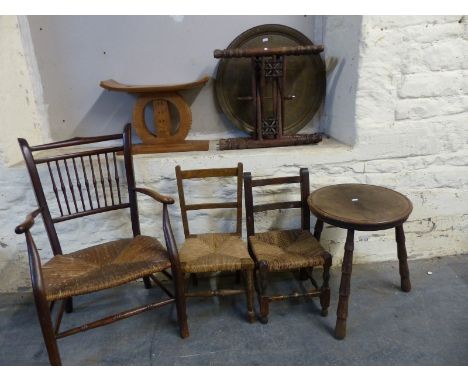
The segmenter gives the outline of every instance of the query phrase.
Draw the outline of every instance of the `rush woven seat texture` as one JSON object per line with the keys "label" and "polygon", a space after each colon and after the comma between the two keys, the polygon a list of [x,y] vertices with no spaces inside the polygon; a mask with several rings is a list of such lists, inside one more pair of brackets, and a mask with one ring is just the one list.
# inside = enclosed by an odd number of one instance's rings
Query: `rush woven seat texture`
{"label": "rush woven seat texture", "polygon": [[[219,168],[182,170],[180,166],[176,166],[176,175],[185,241],[179,252],[179,257],[183,274],[190,274],[195,285],[197,284],[197,273],[229,271],[236,274],[236,283],[239,284],[242,275],[244,278],[244,287],[224,289],[215,289],[189,292],[188,284],[184,296],[189,297],[231,296],[238,294],[245,294],[247,302],[247,320],[252,323],[255,319],[253,296],[253,279],[254,263],[250,257],[246,244],[241,240],[242,230],[242,208],[243,168],[242,163],[238,163],[237,167],[229,168]],[[184,181],[197,180],[205,180],[209,178],[236,178],[235,190],[236,200],[205,203],[187,204],[185,198]],[[190,234],[189,221],[187,212],[197,210],[210,210],[212,209],[231,209],[236,211],[236,228],[234,232],[212,233]],[[222,191],[227,192],[227,184]]]}
{"label": "rush woven seat texture", "polygon": [[179,255],[182,271],[190,273],[222,271],[234,271],[254,268],[254,264],[243,241],[240,236],[220,233],[209,233],[207,234],[200,234],[195,237],[187,239],[179,251]]}
{"label": "rush woven seat texture", "polygon": [[[147,188],[136,187],[132,159],[131,126],[127,123],[123,133],[97,137],[76,138],[31,147],[25,139],[18,139],[32,184],[38,205],[14,231],[18,234],[25,234],[33,294],[41,329],[51,365],[61,365],[62,361],[57,343],[58,339],[103,326],[172,303],[176,304],[180,336],[184,338],[188,333],[182,275],[176,245],[169,218],[168,206],[174,203],[174,199]],[[73,300],[85,294],[122,285],[143,277],[144,287],[150,288],[155,284],[161,288],[167,296],[161,300],[123,311],[62,331],[60,329],[63,313],[73,313]],[[112,241],[84,248],[71,253],[63,250],[55,226],[73,220],[125,209],[130,212],[131,232],[122,232],[118,229],[114,230],[116,237]],[[167,251],[156,238],[141,235],[137,193],[147,196],[162,205],[162,231]],[[31,231],[39,214],[43,220],[53,258],[43,262]],[[157,278],[156,273],[160,273],[172,280],[172,291]],[[56,205],[55,214],[50,211],[49,205]],[[39,151],[50,153],[46,155],[33,155]],[[71,146],[76,148],[71,152],[65,149]],[[62,149],[58,154],[49,150]],[[108,145],[107,141],[118,141],[112,145]],[[124,153],[119,160],[118,153]],[[39,172],[39,167],[45,170]]]}
{"label": "rush woven seat texture", "polygon": [[251,249],[258,261],[266,261],[269,270],[275,271],[304,268],[324,265],[327,253],[310,231],[297,229],[295,230],[280,230],[257,233],[249,238]]}
{"label": "rush woven seat texture", "polygon": [[122,239],[94,246],[68,254],[55,256],[42,266],[47,301],[56,300],[118,286],[123,284],[161,271],[170,268],[171,264],[165,248],[155,238],[147,236],[137,236],[132,239]]}
{"label": "rush woven seat texture", "polygon": [[[319,297],[322,308],[322,315],[327,316],[330,301],[329,272],[332,262],[331,255],[323,249],[319,242],[319,236],[310,232],[310,213],[307,203],[307,198],[310,192],[308,168],[301,168],[298,176],[292,176],[257,179],[253,179],[250,172],[244,173],[245,197],[248,242],[250,254],[255,261],[255,282],[260,308],[260,321],[265,324],[268,322],[269,308],[269,302],[278,301],[290,298],[307,297]],[[272,210],[280,210],[294,208],[301,210],[300,229],[275,230],[259,233],[255,231],[255,223],[254,214]],[[287,295],[272,295],[268,293],[268,272],[294,271],[298,270],[302,281],[309,279],[314,287],[303,293],[294,293]],[[300,200],[279,202],[272,202],[264,204],[254,204],[253,197],[253,188],[282,185],[287,184],[300,184]],[[316,265],[323,267],[323,283],[320,287],[312,275],[313,269]]]}

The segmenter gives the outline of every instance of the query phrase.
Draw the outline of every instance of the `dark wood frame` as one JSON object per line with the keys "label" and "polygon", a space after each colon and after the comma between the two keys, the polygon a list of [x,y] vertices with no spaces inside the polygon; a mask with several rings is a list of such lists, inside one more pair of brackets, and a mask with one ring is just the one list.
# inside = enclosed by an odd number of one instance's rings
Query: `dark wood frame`
{"label": "dark wood frame", "polygon": [[[348,218],[334,216],[326,211],[322,210],[312,202],[313,194],[308,197],[308,203],[311,213],[315,215],[317,219],[314,235],[319,239],[325,223],[347,230],[343,260],[341,270],[341,278],[339,290],[339,298],[337,308],[337,317],[335,327],[335,338],[341,340],[346,337],[347,327],[348,308],[351,289],[351,280],[353,260],[354,244],[355,231],[376,231],[390,229],[395,229],[395,239],[397,243],[397,255],[399,262],[400,287],[403,292],[410,292],[411,288],[410,275],[407,260],[407,254],[403,224],[407,220],[413,209],[411,201],[405,195],[399,195],[407,201],[407,207],[399,212],[399,217],[391,221],[373,222],[364,223]],[[366,187],[375,187],[380,188],[379,195],[389,191],[397,192],[380,186],[364,185]],[[319,189],[313,192],[321,192],[326,188],[332,188],[345,185],[339,185],[329,186]],[[385,200],[385,197],[382,197],[381,205],[388,209],[389,207]],[[352,186],[364,186],[359,184],[352,184]]]}
{"label": "dark wood frame", "polygon": [[[309,173],[307,168],[300,168],[300,176],[293,176],[257,179],[253,180],[250,172],[244,173],[245,202],[247,227],[247,232],[249,252],[256,265],[256,269],[254,275],[255,287],[257,292],[260,308],[260,322],[264,323],[268,323],[269,303],[273,301],[285,300],[289,298],[312,297],[319,297],[322,309],[321,314],[325,317],[328,313],[328,308],[330,303],[329,272],[332,262],[331,255],[327,253],[325,263],[323,269],[323,282],[320,288],[312,275],[313,268],[304,268],[300,269],[300,275],[302,280],[309,279],[314,288],[304,293],[295,293],[287,295],[267,295],[268,273],[273,271],[269,267],[266,261],[257,259],[251,247],[250,241],[250,237],[255,235],[254,213],[280,209],[301,208],[301,229],[310,231],[310,212],[307,203],[307,198],[310,192],[309,177]],[[254,206],[252,188],[271,185],[292,184],[299,182],[301,189],[301,201],[276,202]],[[318,241],[320,237],[316,226],[314,235]]]}
{"label": "dark wood frame", "polygon": [[[175,167],[181,214],[185,238],[192,238],[198,235],[190,233],[188,220],[187,211],[204,209],[235,208],[237,213],[236,226],[236,231],[230,234],[237,236],[242,236],[242,209],[243,175],[243,163],[238,163],[237,167],[231,168],[218,168],[187,170],[181,170],[180,166]],[[186,204],[183,183],[183,179],[192,179],[196,178],[200,179],[213,177],[237,177],[237,198],[236,202],[207,203],[197,204]],[[249,322],[253,322],[255,318],[253,303],[253,272],[251,268],[236,272],[236,283],[240,282],[242,272],[245,278],[245,289],[228,289],[188,292],[188,284],[187,282],[185,296],[188,297],[199,297],[226,296],[242,294],[246,294],[247,302],[247,317]],[[197,285],[197,276],[193,272],[191,275],[194,285]]]}
{"label": "dark wood frame", "polygon": [[[176,302],[180,335],[185,338],[188,334],[186,315],[185,300],[182,288],[183,284],[179,261],[168,213],[168,205],[175,203],[172,198],[144,188],[136,188],[135,183],[131,147],[131,126],[127,123],[122,134],[85,138],[73,138],[69,140],[30,147],[25,139],[18,139],[32,183],[39,208],[27,216],[24,222],[17,226],[15,230],[16,234],[25,234],[30,266],[31,280],[34,298],[41,327],[51,365],[62,365],[57,343],[57,339],[115,322],[152,309]],[[171,263],[171,275],[164,269],[163,274],[173,279],[174,293],[165,288],[153,274],[143,278],[146,289],[152,287],[151,279],[169,295],[168,299],[121,312],[59,333],[63,312],[71,313],[73,309],[72,297],[63,300],[54,325],[51,316],[55,301],[49,302],[46,297],[40,257],[30,230],[34,224],[34,219],[41,213],[54,256],[64,254],[54,224],[72,219],[113,210],[130,208],[133,236],[141,235],[138,213],[137,192],[144,194],[163,204],[163,229],[167,250]],[[37,159],[33,158],[33,152],[101,142],[121,140],[122,144],[118,146],[95,149]],[[54,191],[61,215],[60,217],[52,217],[44,192],[42,183],[36,165],[46,163],[49,169]],[[123,150],[128,194],[128,202],[122,202],[122,198],[115,154]],[[85,185],[81,185],[76,170],[82,164],[85,169],[84,157],[89,157],[92,170],[92,177],[88,174],[94,186],[96,197],[95,206],[92,201],[94,193],[84,169]],[[101,187],[104,192],[105,206],[100,206],[98,193],[99,187],[91,159],[94,154],[98,158]],[[117,196],[112,188],[112,177],[109,168],[109,154],[112,154],[115,171],[114,184],[117,189]],[[108,178],[103,179],[100,155],[104,155]],[[59,178],[56,183],[50,165],[56,164]],[[110,190],[111,200],[107,200],[104,189],[107,182]],[[58,161],[63,161],[66,177],[61,174]],[[72,179],[74,173],[78,189],[74,190]],[[62,192],[59,198],[58,182]],[[73,167],[68,167],[67,160],[69,160]],[[85,203],[89,200],[88,209]],[[67,195],[73,199],[68,201]]]}

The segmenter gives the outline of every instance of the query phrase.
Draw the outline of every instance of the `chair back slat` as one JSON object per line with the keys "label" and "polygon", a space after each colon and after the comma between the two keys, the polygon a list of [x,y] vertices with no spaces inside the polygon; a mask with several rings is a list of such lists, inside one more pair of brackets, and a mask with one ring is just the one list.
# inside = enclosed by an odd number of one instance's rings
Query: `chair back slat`
{"label": "chair back slat", "polygon": [[[65,154],[42,158],[34,159],[35,165],[49,162],[53,162],[57,160],[69,159],[73,158],[82,157],[104,153],[117,152],[123,152],[123,146],[117,146],[115,147],[111,147],[99,149],[87,150],[81,151],[74,153]],[[54,147],[57,148],[55,144]],[[32,149],[31,147],[31,151],[33,151]]]}
{"label": "chair back slat", "polygon": [[115,135],[110,135],[94,137],[77,137],[66,140],[41,145],[31,146],[30,149],[31,152],[38,151],[47,150],[66,147],[73,146],[77,146],[87,144],[97,143],[101,143],[105,141],[116,140],[122,139],[122,134],[113,134]]}
{"label": "chair back slat", "polygon": [[[20,144],[33,185],[39,206],[43,211],[44,220],[54,254],[61,254],[61,250],[54,224],[72,219],[104,212],[126,208],[131,208],[133,235],[139,234],[139,223],[138,219],[137,206],[134,188],[134,179],[133,164],[131,158],[131,149],[130,124],[124,128],[124,134],[90,138],[74,138],[69,140],[37,146],[30,147],[25,139],[19,139]],[[34,158],[33,152],[93,143],[95,144],[111,140],[121,140],[121,144],[116,146],[86,150],[46,157]],[[124,151],[124,158],[125,176],[121,176],[115,153]],[[46,164],[50,181],[43,183],[39,175],[38,167]],[[58,209],[56,216],[52,216],[46,195],[50,195],[50,202],[57,203]],[[127,179],[128,202],[122,196],[122,179]],[[45,192],[45,188],[51,188],[50,192]],[[134,198],[130,203],[130,193]]]}
{"label": "chair back slat", "polygon": [[254,213],[258,212],[262,212],[270,210],[286,209],[293,208],[301,208],[302,206],[302,202],[300,201],[290,201],[286,202],[278,202],[259,205],[257,205],[253,206],[253,211]]}
{"label": "chair back slat", "polygon": [[192,210],[211,209],[228,208],[237,208],[239,203],[235,202],[227,202],[225,203],[207,203],[195,204],[185,205],[185,207],[187,211]]}
{"label": "chair back slat", "polygon": [[234,168],[215,168],[207,169],[185,170],[181,170],[181,175],[182,179],[204,178],[217,177],[232,177],[238,175],[238,167]]}
{"label": "chair back slat", "polygon": [[130,207],[130,203],[125,203],[113,206],[108,206],[95,209],[92,210],[82,211],[70,215],[53,218],[52,219],[53,222],[56,223],[65,221],[77,218],[95,214],[97,213],[116,210],[118,209],[122,209]]}
{"label": "chair back slat", "polygon": [[278,177],[274,178],[254,179],[252,181],[252,187],[255,187],[269,185],[278,185],[283,184],[300,183],[300,176],[294,176],[290,177]]}
{"label": "chair back slat", "polygon": [[[236,208],[236,235],[241,235],[242,231],[242,213],[243,171],[243,167],[242,163],[238,163],[238,166],[234,168],[213,168],[209,169],[181,170],[180,166],[176,166],[176,175],[180,206],[184,232],[186,238],[195,236],[190,233],[187,214],[187,211],[200,210],[205,209],[232,208]],[[237,183],[236,202],[201,203],[197,204],[186,204],[183,182],[184,179],[193,179],[212,178],[215,177],[237,177]]]}
{"label": "chair back slat", "polygon": [[[253,180],[250,172],[244,173],[244,181],[247,231],[247,235],[252,237],[255,233],[254,213],[280,209],[299,208],[301,209],[301,228],[304,230],[310,230],[310,214],[307,203],[307,198],[310,192],[308,168],[301,168],[299,176],[258,179]],[[265,204],[254,205],[253,200],[253,188],[271,185],[293,184],[294,183],[299,183],[301,188],[301,201],[274,202]]]}

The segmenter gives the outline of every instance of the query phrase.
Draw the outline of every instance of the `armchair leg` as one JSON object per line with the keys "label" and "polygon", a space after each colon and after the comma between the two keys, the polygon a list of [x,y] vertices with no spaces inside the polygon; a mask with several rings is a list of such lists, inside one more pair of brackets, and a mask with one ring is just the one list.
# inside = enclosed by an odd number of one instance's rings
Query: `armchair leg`
{"label": "armchair leg", "polygon": [[67,298],[65,302],[65,312],[68,313],[72,313],[73,311],[73,301],[72,297],[68,298]]}
{"label": "armchair leg", "polygon": [[144,285],[146,289],[150,289],[152,288],[152,284],[150,278],[148,276],[144,276],[146,277],[143,277]]}
{"label": "armchair leg", "polygon": [[172,271],[173,279],[175,294],[177,315],[178,319],[179,330],[181,338],[185,338],[189,336],[189,332],[187,316],[186,309],[186,300],[185,293],[186,289],[184,276],[181,271],[173,268]]}
{"label": "armchair leg", "polygon": [[36,307],[41,328],[46,347],[48,353],[49,361],[52,366],[61,366],[62,364],[58,348],[51,317],[49,307],[45,299],[39,298],[35,298]]}
{"label": "armchair leg", "polygon": [[247,317],[249,322],[252,323],[255,321],[254,302],[253,280],[253,272],[255,272],[251,269],[245,271],[245,285],[246,289],[247,307]]}
{"label": "armchair leg", "polygon": [[323,270],[323,283],[321,289],[320,299],[320,303],[322,308],[321,315],[325,317],[328,315],[328,308],[330,304],[330,290],[329,286],[330,272],[330,268],[332,264],[332,259],[330,254],[328,254]]}

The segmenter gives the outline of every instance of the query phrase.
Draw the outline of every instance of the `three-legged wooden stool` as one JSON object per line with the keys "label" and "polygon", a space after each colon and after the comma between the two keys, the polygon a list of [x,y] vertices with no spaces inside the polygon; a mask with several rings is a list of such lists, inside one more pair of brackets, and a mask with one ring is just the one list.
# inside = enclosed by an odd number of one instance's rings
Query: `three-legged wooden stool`
{"label": "three-legged wooden stool", "polygon": [[350,286],[354,245],[354,230],[373,231],[395,228],[401,281],[401,289],[405,292],[409,292],[411,288],[407,258],[403,225],[412,211],[412,203],[407,197],[393,190],[377,186],[361,184],[339,184],[318,189],[309,196],[308,203],[311,211],[317,218],[314,235],[319,239],[323,226],[323,222],[339,227],[347,229],[347,236],[343,261],[335,333],[336,338],[343,339],[346,335],[346,321],[348,314],[348,303],[350,292]]}

